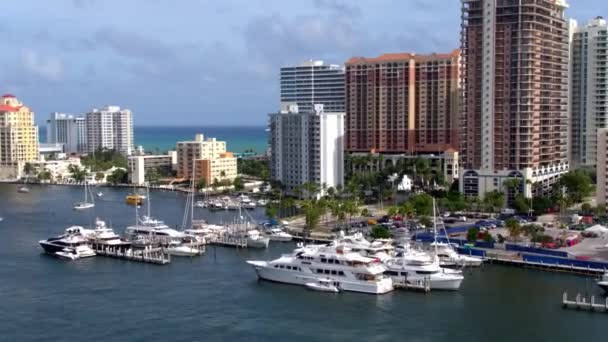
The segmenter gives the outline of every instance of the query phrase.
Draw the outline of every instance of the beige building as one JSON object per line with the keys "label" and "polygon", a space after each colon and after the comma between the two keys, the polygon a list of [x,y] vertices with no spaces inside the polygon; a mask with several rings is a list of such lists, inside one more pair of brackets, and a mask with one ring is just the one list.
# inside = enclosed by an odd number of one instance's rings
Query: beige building
{"label": "beige building", "polygon": [[24,163],[32,161],[39,160],[38,128],[35,124],[34,119],[34,113],[27,107],[22,104],[14,95],[6,94],[0,100],[0,178],[18,178],[22,174]]}
{"label": "beige building", "polygon": [[596,157],[597,161],[596,168],[597,182],[596,189],[596,205],[604,205],[607,203],[608,185],[607,179],[608,167],[608,128],[600,128],[597,132],[597,142]]}
{"label": "beige building", "polygon": [[207,138],[206,140],[202,134],[197,134],[194,141],[185,141],[177,143],[177,177],[190,179],[192,177],[193,161],[196,161],[196,178],[200,179],[204,177],[209,185],[215,180],[221,181],[226,179],[231,181],[235,179],[237,175],[237,160],[232,153],[226,151],[226,141],[219,141],[214,138]]}
{"label": "beige building", "polygon": [[128,161],[129,177],[131,184],[143,185],[148,181],[146,178],[146,173],[154,169],[155,169],[162,174],[171,174],[177,164],[177,155],[176,151],[168,151],[168,153],[164,155],[143,155],[129,156]]}

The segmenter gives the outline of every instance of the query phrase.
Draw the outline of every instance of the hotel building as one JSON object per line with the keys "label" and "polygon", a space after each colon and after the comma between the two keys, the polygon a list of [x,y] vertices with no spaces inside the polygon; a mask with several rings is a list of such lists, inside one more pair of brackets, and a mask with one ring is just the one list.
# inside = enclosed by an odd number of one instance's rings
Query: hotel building
{"label": "hotel building", "polygon": [[460,151],[461,155],[460,189],[466,196],[482,196],[491,190],[504,191],[503,181],[513,177],[521,180],[521,190],[525,196],[546,193],[557,179],[569,169],[567,145],[568,135],[569,89],[569,34],[564,12],[567,7],[565,0],[529,0],[523,1],[461,0],[462,17],[461,46],[461,78],[462,94]]}
{"label": "hotel building", "polygon": [[270,165],[271,179],[282,182],[288,193],[294,195],[297,188],[303,184],[310,183],[332,187],[343,185],[344,179],[344,112],[324,112],[324,105],[315,105],[315,112],[300,113],[297,103],[290,104],[283,103],[280,112],[269,114],[271,156]]}
{"label": "hotel building", "polygon": [[117,106],[110,106],[100,109],[93,109],[90,113],[86,113],[87,148],[88,153],[93,153],[99,149],[104,149],[115,150],[124,155],[131,155],[134,149],[133,120],[132,112],[127,109],[121,109]]}
{"label": "hotel building", "polygon": [[595,166],[597,154],[604,151],[597,151],[597,130],[608,126],[608,27],[606,21],[601,17],[597,17],[584,26],[578,27],[574,21],[571,45],[571,117],[570,152],[570,164],[572,168],[583,166]]}
{"label": "hotel building", "polygon": [[344,94],[344,70],[343,66],[326,64],[322,61],[308,61],[299,65],[282,67],[280,71],[280,101],[284,103],[297,103],[300,113],[314,112],[314,104],[322,104],[327,112],[344,112],[345,95]]}
{"label": "hotel building", "polygon": [[194,141],[185,141],[177,143],[177,175],[179,178],[192,179],[193,163],[196,163],[194,170],[196,171],[195,179],[205,179],[209,186],[215,181],[227,180],[232,181],[237,177],[237,160],[232,153],[226,151],[226,141],[219,141],[214,138],[207,138],[206,140],[202,134],[197,134]]}
{"label": "hotel building", "polygon": [[6,94],[0,100],[0,179],[12,179],[19,178],[22,174],[24,163],[39,160],[38,128],[35,124],[34,117],[34,113],[27,107],[22,104],[14,95]]}
{"label": "hotel building", "polygon": [[87,151],[87,143],[86,120],[84,117],[80,117],[57,112],[51,113],[50,117],[47,121],[47,144],[63,144],[63,152],[67,154],[86,153]]}

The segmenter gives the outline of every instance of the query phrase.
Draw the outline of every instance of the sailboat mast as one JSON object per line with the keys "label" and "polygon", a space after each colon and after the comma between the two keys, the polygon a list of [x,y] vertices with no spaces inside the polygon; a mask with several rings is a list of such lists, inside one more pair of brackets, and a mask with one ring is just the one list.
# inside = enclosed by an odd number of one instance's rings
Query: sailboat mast
{"label": "sailboat mast", "polygon": [[434,250],[435,248],[435,254],[437,254],[437,222],[436,209],[436,205],[435,198],[433,198],[433,219],[434,237],[435,244]]}
{"label": "sailboat mast", "polygon": [[191,226],[193,223],[194,204],[195,198],[195,171],[195,166],[196,164],[194,159],[193,158],[192,174],[191,187],[190,216]]}

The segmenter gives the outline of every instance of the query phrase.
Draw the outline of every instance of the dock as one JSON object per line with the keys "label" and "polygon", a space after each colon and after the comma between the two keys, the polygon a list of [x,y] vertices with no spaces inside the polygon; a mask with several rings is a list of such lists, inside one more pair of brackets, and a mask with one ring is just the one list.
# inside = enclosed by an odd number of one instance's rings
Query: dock
{"label": "dock", "polygon": [[603,274],[606,270],[604,269],[598,269],[587,267],[583,267],[565,264],[559,264],[528,261],[530,260],[524,260],[520,257],[516,255],[511,255],[496,253],[492,253],[488,252],[482,260],[487,261],[492,264],[497,264],[534,269],[548,271],[569,273],[588,276],[591,275],[595,276]]}
{"label": "dock", "polygon": [[137,249],[127,245],[118,245],[114,246],[105,244],[92,244],[91,248],[95,251],[96,255],[132,261],[161,265],[165,265],[171,263],[171,258],[169,254],[165,253],[163,249],[159,247],[153,247],[149,246],[141,249]]}
{"label": "dock", "polygon": [[605,313],[608,313],[608,298],[605,298],[605,301],[595,302],[595,296],[591,296],[589,301],[585,296],[582,296],[579,292],[574,300],[569,300],[568,297],[567,292],[563,292],[562,307],[565,309],[571,309],[585,311]]}
{"label": "dock", "polygon": [[217,237],[214,237],[209,240],[209,244],[228,247],[245,248],[247,248],[247,238],[234,237],[230,236],[221,236]]}
{"label": "dock", "polygon": [[394,281],[392,286],[396,289],[400,289],[404,290],[417,291],[427,293],[431,291],[430,282],[430,278],[426,276],[423,280],[419,280],[409,281],[408,280],[402,281]]}

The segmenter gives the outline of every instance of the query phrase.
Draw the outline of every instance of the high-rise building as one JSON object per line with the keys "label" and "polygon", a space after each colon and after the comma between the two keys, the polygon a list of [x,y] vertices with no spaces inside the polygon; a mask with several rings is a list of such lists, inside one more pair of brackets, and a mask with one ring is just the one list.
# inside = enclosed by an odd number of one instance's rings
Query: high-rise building
{"label": "high-rise building", "polygon": [[608,169],[608,128],[604,127],[598,129],[596,134],[597,138],[596,161],[596,205],[604,205],[608,203],[608,181],[607,177]]}
{"label": "high-rise building", "polygon": [[88,152],[92,153],[99,149],[104,149],[115,150],[124,155],[131,155],[134,148],[133,122],[132,113],[129,109],[121,109],[117,106],[110,106],[100,109],[95,109],[91,112],[86,114],[87,148]]}
{"label": "high-rise building", "polygon": [[330,65],[326,64],[322,61],[309,61],[299,65],[282,67],[280,72],[281,102],[297,103],[300,113],[314,112],[314,104],[323,104],[326,111],[331,112],[344,112],[344,67],[337,65]]}
{"label": "high-rise building", "polygon": [[[209,186],[216,181],[228,180],[233,181],[237,176],[237,160],[231,152],[226,152],[226,141],[219,141],[214,138],[207,138],[206,140],[202,134],[197,134],[194,141],[185,141],[177,143],[177,174],[179,178],[192,179],[192,170],[194,169],[196,179],[204,179]],[[196,164],[194,168],[192,163]]]}
{"label": "high-rise building", "polygon": [[314,113],[300,113],[296,103],[288,104],[284,103],[279,113],[269,113],[271,157],[270,166],[271,178],[282,183],[290,194],[294,194],[294,190],[305,183],[314,183],[320,186],[335,187],[344,183],[344,112],[325,112],[322,105],[316,105]]}
{"label": "high-rise building", "polygon": [[34,117],[34,113],[13,95],[9,94],[4,94],[0,100],[0,178],[18,178],[22,174],[24,163],[38,160],[39,156],[38,128],[35,124]]}
{"label": "high-rise building", "polygon": [[576,23],[573,24],[571,47],[571,105],[570,166],[573,168],[581,166],[594,166],[596,162],[598,129],[608,127],[608,66],[607,62],[608,50],[608,27],[606,21],[601,17],[597,17],[584,26],[576,27]]}
{"label": "high-rise building", "polygon": [[87,153],[87,147],[86,118],[56,112],[51,114],[50,117],[47,121],[47,143],[52,144],[63,144],[63,151],[68,154],[77,153]]}
{"label": "high-rise building", "polygon": [[491,190],[505,191],[505,179],[516,178],[520,180],[520,190],[527,196],[548,191],[556,180],[569,169],[567,152],[569,99],[568,89],[569,39],[568,25],[563,14],[568,4],[563,0],[500,1],[494,0],[461,0],[462,17],[461,48],[462,97],[460,151],[462,159],[460,190],[468,196],[482,196]]}
{"label": "high-rise building", "polygon": [[372,152],[389,154],[441,153],[446,150],[458,147],[457,137],[459,86],[459,50],[446,54],[419,55],[408,53],[385,54],[375,58],[352,57],[346,64],[346,108],[347,130],[346,148],[347,152]]}

